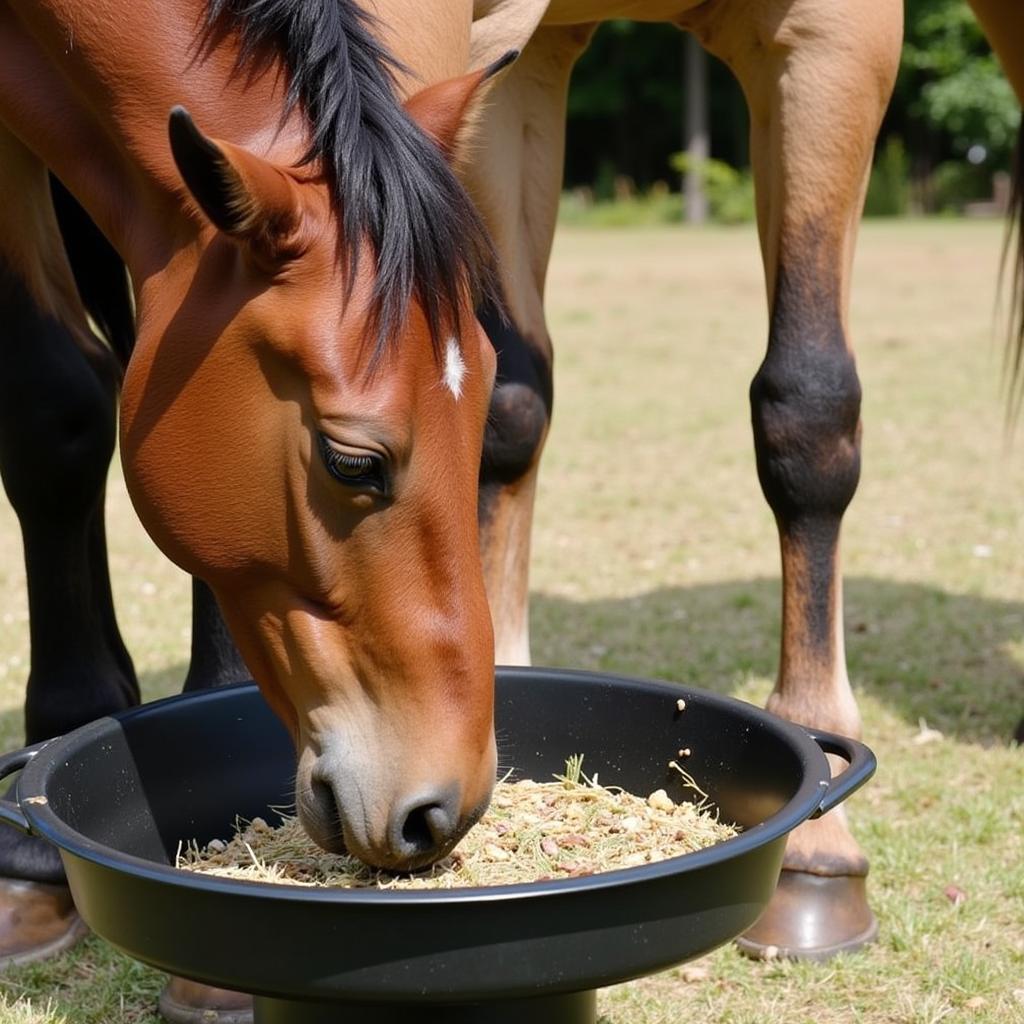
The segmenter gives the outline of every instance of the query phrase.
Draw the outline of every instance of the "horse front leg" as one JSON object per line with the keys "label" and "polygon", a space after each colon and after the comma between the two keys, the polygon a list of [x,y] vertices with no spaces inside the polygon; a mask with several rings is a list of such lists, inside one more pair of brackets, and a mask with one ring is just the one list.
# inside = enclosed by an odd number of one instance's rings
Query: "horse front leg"
{"label": "horse front leg", "polygon": [[471,63],[480,67],[509,49],[524,46],[521,56],[497,83],[480,117],[464,179],[490,230],[498,252],[508,317],[490,306],[477,312],[497,352],[497,375],[486,428],[480,478],[479,515],[483,569],[495,632],[495,657],[498,664],[529,664],[528,579],[531,528],[538,468],[552,410],[552,348],[543,308],[544,284],[553,237],[562,175],[566,100],[570,70],[592,35],[592,26],[540,29],[527,41],[490,32],[486,21]]}
{"label": "horse front leg", "polygon": [[[768,349],[750,390],[757,467],[761,486],[778,524],[782,561],[782,628],[780,668],[768,708],[791,721],[852,736],[860,734],[860,717],[845,668],[839,543],[841,519],[854,494],[860,471],[860,388],[848,328],[849,283],[854,244],[875,137],[891,91],[900,50],[901,10],[897,0],[742,0],[709,5],[689,25],[707,47],[734,68],[752,113],[751,147],[757,190],[758,219],[770,309]],[[878,928],[866,896],[867,861],[849,830],[843,809],[800,827],[790,838],[778,891],[764,916],[740,943],[747,952],[762,956],[768,947],[793,957],[824,958],[872,940]]]}
{"label": "horse front leg", "polygon": [[[53,210],[46,170],[14,137],[0,130],[0,185],[7,196],[18,196],[0,209],[0,462],[4,488],[19,519],[23,540],[28,594],[31,651],[25,703],[25,734],[29,743],[61,734],[86,722],[139,702],[135,673],[117,627],[108,572],[104,523],[104,488],[115,441],[117,374],[111,357],[92,339],[67,260]],[[82,933],[55,849],[44,842],[4,829],[0,831],[0,966],[42,958],[70,944]]]}

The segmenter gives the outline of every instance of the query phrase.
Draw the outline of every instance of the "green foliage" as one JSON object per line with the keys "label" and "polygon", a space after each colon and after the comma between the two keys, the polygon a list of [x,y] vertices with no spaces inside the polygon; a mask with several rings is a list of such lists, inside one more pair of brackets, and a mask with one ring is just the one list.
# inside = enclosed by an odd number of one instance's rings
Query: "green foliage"
{"label": "green foliage", "polygon": [[615,163],[611,160],[606,157],[599,162],[593,184],[594,197],[600,202],[610,201],[615,198],[615,183],[617,176]]}
{"label": "green foliage", "polygon": [[1012,148],[1020,115],[1018,103],[997,62],[966,0],[908,0],[906,7],[906,38],[895,103],[903,106],[911,119],[921,121],[932,131],[947,136],[955,152],[962,154],[973,145],[980,144],[986,148],[995,166],[1005,166]]}
{"label": "green foliage", "polygon": [[562,193],[559,209],[559,224],[597,228],[620,228],[650,226],[680,223],[683,215],[683,201],[680,195],[666,192],[653,191],[645,195],[609,201],[588,202],[578,192]]}
{"label": "green foliage", "polygon": [[[710,159],[704,161],[701,169],[709,206],[710,219],[716,223],[729,224],[745,223],[755,219],[756,212],[753,177],[749,171],[740,171],[721,161]],[[687,153],[676,153],[670,159],[671,167],[685,175],[693,164]]]}
{"label": "green foliage", "polygon": [[901,139],[895,136],[890,136],[875,161],[871,174],[865,202],[865,216],[901,216],[907,214],[909,195],[908,175],[909,164],[905,148]]}
{"label": "green foliage", "polygon": [[[685,36],[673,25],[614,20],[602,24],[574,68],[568,100],[568,119],[564,185],[568,188],[579,186],[595,187],[602,162],[611,163],[613,176],[629,176],[643,191],[666,177],[668,156],[683,146],[683,79]],[[748,125],[745,101],[732,73],[718,59],[707,58],[709,121],[713,153],[740,167],[747,161]]]}
{"label": "green foliage", "polygon": [[970,59],[959,71],[927,84],[922,90],[921,100],[930,122],[939,125],[952,136],[955,148],[963,153],[974,143],[981,143],[999,159],[1010,152],[1015,140],[1019,116],[1016,99],[1009,84],[1002,74],[994,57]]}
{"label": "green foliage", "polygon": [[[680,147],[683,116],[683,48],[681,36],[672,26],[614,20],[602,25],[576,67],[569,96],[565,186],[592,186],[599,199],[612,199],[616,177],[629,176],[642,191],[665,176],[665,160]],[[905,145],[905,173],[922,179],[935,164],[965,156],[972,147],[984,147],[987,173],[1009,168],[1020,108],[966,0],[905,0],[906,37],[900,71],[884,127],[885,136],[899,136]],[[747,165],[748,116],[742,94],[727,67],[712,59],[707,62],[711,152],[734,168]],[[895,179],[898,154],[881,152],[867,204],[870,213],[893,215],[907,207],[906,191]],[[713,216],[729,223],[752,216],[750,182],[725,182],[725,199]]]}
{"label": "green foliage", "polygon": [[943,161],[933,172],[929,179],[930,205],[937,212],[961,212],[965,204],[974,201],[990,199],[992,190],[992,178],[990,169],[984,166],[972,165],[964,160]]}

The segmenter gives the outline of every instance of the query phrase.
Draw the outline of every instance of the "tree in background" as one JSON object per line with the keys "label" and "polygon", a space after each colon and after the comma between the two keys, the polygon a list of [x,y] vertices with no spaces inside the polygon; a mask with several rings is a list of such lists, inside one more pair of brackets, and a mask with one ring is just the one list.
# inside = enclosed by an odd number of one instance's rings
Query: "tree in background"
{"label": "tree in background", "polygon": [[[915,206],[921,210],[960,209],[968,202],[992,197],[994,175],[1009,170],[1020,113],[1016,99],[965,0],[905,0],[906,31],[903,57],[894,95],[882,134],[891,172],[893,146],[904,146]],[[876,185],[881,186],[880,164],[876,162]]]}
{"label": "tree in background", "polygon": [[[592,187],[599,198],[612,198],[616,177],[629,179],[642,191],[661,181],[679,188],[679,174],[670,165],[670,157],[683,149],[683,71],[684,35],[674,26],[613,20],[601,26],[574,70],[569,98],[565,180],[567,187],[584,186]],[[709,58],[709,117],[712,153],[736,167],[748,163],[748,119],[742,95],[730,72],[715,59]]]}
{"label": "tree in background", "polygon": [[[901,70],[882,130],[868,205],[869,212],[889,214],[905,213],[910,205],[923,210],[961,208],[966,201],[991,197],[993,174],[1008,168],[1020,113],[1016,102],[965,0],[905,0],[906,36]],[[662,181],[678,190],[680,161],[671,159],[683,149],[683,36],[672,26],[613,21],[601,27],[577,66],[570,91],[565,185],[589,187],[598,198],[612,198],[629,181],[641,192]],[[741,91],[727,68],[709,57],[708,94],[712,157],[736,169],[748,168],[748,117]]]}
{"label": "tree in background", "polygon": [[904,106],[908,119],[919,121],[958,156],[967,156],[973,147],[982,147],[993,166],[1008,167],[1019,121],[1019,109],[1012,91],[965,0],[905,0],[906,38],[893,107]]}

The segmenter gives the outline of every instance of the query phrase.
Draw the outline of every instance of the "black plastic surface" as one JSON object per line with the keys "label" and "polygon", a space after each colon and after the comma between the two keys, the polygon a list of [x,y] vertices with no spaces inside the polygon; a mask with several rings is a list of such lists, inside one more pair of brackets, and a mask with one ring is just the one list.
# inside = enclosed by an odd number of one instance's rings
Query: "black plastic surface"
{"label": "black plastic surface", "polygon": [[160,702],[92,724],[44,748],[19,776],[19,801],[34,831],[58,844],[80,912],[95,931],[133,956],[171,972],[280,999],[436,1004],[509,999],[582,991],[646,974],[702,954],[739,934],[759,916],[777,883],[786,833],[817,810],[830,776],[825,756],[805,732],[745,703],[677,686],[555,670],[499,669],[496,715],[500,762],[540,780],[564,770],[566,756],[583,752],[585,772],[642,794],[664,787],[676,800],[689,796],[668,763],[687,747],[685,766],[719,807],[722,817],[743,824],[743,835],[710,849],[647,866],[581,878],[486,889],[369,892],[268,886],[183,873],[171,868],[179,841],[225,836],[237,814],[250,817],[287,802],[294,765],[290,741],[253,686],[233,687]]}

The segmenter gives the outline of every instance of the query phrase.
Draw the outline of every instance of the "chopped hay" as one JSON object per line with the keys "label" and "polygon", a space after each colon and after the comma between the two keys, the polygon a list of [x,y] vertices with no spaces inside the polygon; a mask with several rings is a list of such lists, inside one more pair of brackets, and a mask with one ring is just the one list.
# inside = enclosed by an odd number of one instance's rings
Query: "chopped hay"
{"label": "chopped hay", "polygon": [[494,886],[587,875],[646,864],[702,849],[736,835],[738,828],[719,822],[716,813],[692,778],[674,763],[686,786],[702,797],[699,803],[674,803],[662,789],[644,799],[586,777],[581,771],[582,756],[569,759],[565,775],[550,783],[501,781],[496,786],[489,810],[453,852],[426,870],[406,876],[371,868],[353,857],[328,853],[312,843],[295,817],[280,812],[281,824],[274,828],[261,818],[236,822],[236,834],[228,841],[214,840],[201,848],[193,841],[179,850],[177,868],[250,881],[318,887],[394,889],[444,889],[474,886]]}

